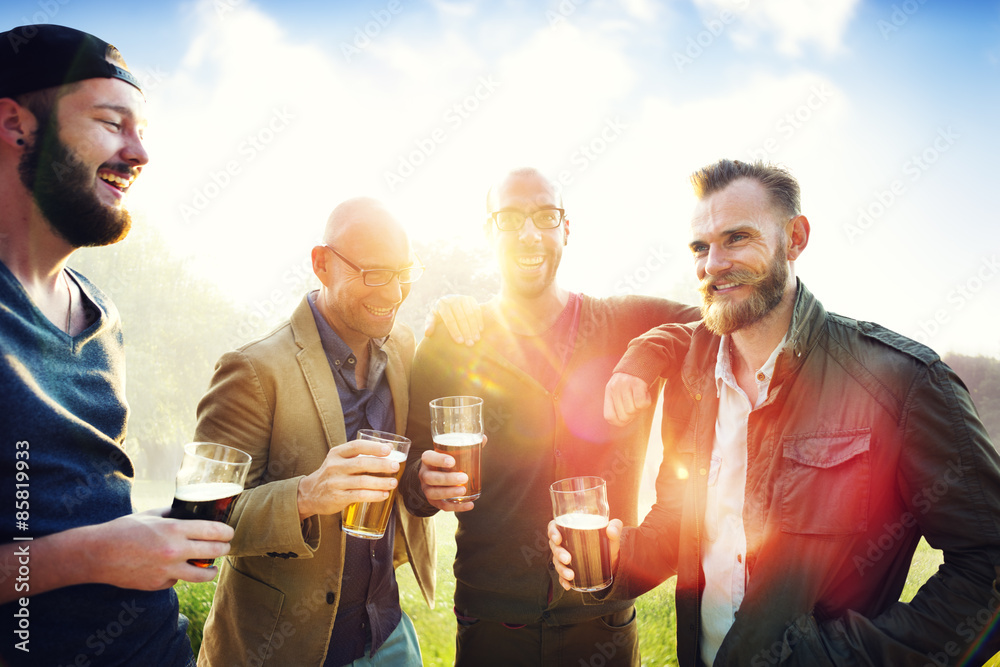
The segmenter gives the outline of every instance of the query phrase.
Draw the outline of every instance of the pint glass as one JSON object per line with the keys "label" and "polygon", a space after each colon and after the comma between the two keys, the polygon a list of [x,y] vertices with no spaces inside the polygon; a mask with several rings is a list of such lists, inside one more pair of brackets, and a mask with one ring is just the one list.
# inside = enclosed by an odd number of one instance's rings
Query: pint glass
{"label": "pint glass", "polygon": [[[391,489],[387,499],[377,502],[362,502],[354,503],[345,508],[342,515],[342,528],[345,533],[361,538],[375,540],[384,537],[397,489]],[[376,441],[389,445],[392,450],[387,457],[391,461],[399,462],[399,470],[393,475],[397,481],[397,488],[404,471],[410,443],[409,439],[392,433],[369,429],[362,429],[357,432],[357,439]],[[391,473],[367,473],[375,476],[388,477]]]}
{"label": "pint glass", "polygon": [[[238,449],[215,443],[196,442],[184,445],[184,456],[176,477],[176,490],[169,517],[180,519],[196,519],[226,522],[229,518],[235,498],[242,492],[251,461],[250,455]],[[214,564],[214,559],[190,559],[191,564],[207,568]]]}
{"label": "pint glass", "polygon": [[478,499],[481,493],[481,458],[483,438],[482,398],[468,396],[454,396],[435,399],[430,402],[431,418],[431,429],[435,452],[446,454],[454,458],[456,463],[452,469],[443,469],[448,472],[464,472],[468,477],[465,496],[446,499],[455,502],[463,502]]}
{"label": "pint glass", "polygon": [[562,545],[571,555],[570,567],[575,571],[571,587],[576,591],[589,592],[602,590],[612,583],[610,548],[606,530],[609,522],[609,512],[605,481],[598,477],[574,477],[555,482],[550,487],[550,492],[555,522],[562,536]]}

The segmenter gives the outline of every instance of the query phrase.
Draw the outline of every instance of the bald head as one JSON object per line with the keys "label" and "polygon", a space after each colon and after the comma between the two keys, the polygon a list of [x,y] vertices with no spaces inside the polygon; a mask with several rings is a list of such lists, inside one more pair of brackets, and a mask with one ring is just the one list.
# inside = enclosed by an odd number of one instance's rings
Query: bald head
{"label": "bald head", "polygon": [[336,248],[342,240],[355,239],[359,236],[394,238],[401,237],[406,240],[406,232],[392,213],[379,201],[370,197],[356,197],[343,202],[334,209],[328,218],[323,235],[323,242]]}
{"label": "bald head", "polygon": [[[412,285],[399,279],[399,271],[414,265],[407,233],[397,219],[377,200],[365,197],[346,200],[336,207],[328,218],[323,238],[324,245],[316,246],[312,252],[313,269],[321,284],[315,303],[320,312],[338,335],[357,353],[365,347],[370,339],[384,337],[390,333],[399,306],[409,294]],[[388,270],[391,276],[386,283],[378,278]]]}
{"label": "bald head", "polygon": [[522,167],[509,172],[502,177],[489,188],[486,202],[487,216],[498,210],[502,194],[509,189],[530,183],[538,194],[539,198],[547,199],[559,207],[563,207],[561,194],[551,180],[536,168],[528,167]]}

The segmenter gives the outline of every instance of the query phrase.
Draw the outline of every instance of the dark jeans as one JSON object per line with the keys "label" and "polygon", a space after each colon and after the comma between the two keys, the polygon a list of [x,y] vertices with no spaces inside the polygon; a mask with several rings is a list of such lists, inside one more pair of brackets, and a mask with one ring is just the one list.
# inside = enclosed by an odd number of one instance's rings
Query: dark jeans
{"label": "dark jeans", "polygon": [[639,667],[640,662],[636,615],[633,607],[621,612],[572,625],[552,626],[543,623],[520,626],[510,626],[503,623],[465,618],[459,619],[456,643],[456,667],[519,667],[536,665],[540,667]]}

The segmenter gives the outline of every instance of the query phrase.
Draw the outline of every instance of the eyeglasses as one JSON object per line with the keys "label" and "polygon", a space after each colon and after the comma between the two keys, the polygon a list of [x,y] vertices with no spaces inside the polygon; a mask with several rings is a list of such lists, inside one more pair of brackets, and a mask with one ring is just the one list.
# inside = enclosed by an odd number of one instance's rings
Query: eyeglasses
{"label": "eyeglasses", "polygon": [[331,246],[323,243],[323,247],[327,248],[354,270],[361,274],[364,285],[371,287],[383,286],[390,283],[395,276],[401,284],[410,284],[416,282],[421,276],[425,268],[419,263],[418,259],[414,253],[415,264],[411,266],[400,270],[382,269],[363,269],[351,261]]}
{"label": "eyeglasses", "polygon": [[501,231],[516,231],[522,228],[526,219],[530,218],[537,229],[552,229],[558,227],[564,219],[564,209],[553,207],[544,207],[535,210],[529,214],[519,210],[509,209],[496,211],[491,214],[492,219]]}

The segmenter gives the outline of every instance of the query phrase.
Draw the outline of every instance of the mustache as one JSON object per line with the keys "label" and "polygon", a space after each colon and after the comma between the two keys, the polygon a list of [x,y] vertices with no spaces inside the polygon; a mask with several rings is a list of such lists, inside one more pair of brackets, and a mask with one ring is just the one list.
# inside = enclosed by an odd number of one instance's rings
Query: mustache
{"label": "mustache", "polygon": [[106,162],[99,167],[99,169],[106,169],[114,172],[120,175],[124,175],[131,179],[138,175],[139,171],[133,166],[123,162]]}
{"label": "mustache", "polygon": [[721,276],[708,276],[700,281],[698,290],[705,299],[711,300],[714,295],[712,289],[715,285],[732,283],[754,287],[758,286],[766,280],[767,276],[766,272],[759,273],[747,268],[735,269]]}

